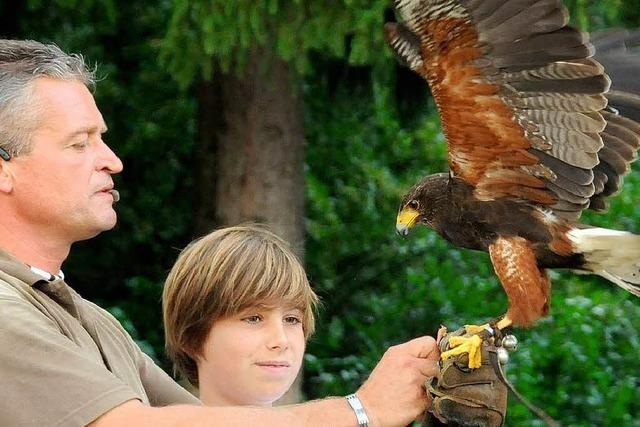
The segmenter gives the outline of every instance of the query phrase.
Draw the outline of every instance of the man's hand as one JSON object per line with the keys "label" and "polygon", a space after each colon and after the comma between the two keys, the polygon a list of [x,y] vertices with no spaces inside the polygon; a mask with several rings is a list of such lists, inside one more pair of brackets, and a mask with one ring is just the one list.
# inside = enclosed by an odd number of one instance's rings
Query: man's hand
{"label": "man's hand", "polygon": [[431,398],[426,394],[424,386],[426,380],[435,376],[438,371],[437,363],[439,359],[440,352],[435,340],[431,337],[425,336],[396,346],[390,347],[357,393],[364,406],[369,418],[371,427],[388,426],[406,426],[419,417],[431,404]]}

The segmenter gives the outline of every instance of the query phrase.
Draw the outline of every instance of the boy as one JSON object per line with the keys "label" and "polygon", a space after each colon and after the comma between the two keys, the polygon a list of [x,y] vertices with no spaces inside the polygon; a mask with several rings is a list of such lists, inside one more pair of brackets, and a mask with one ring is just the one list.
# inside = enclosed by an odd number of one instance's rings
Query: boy
{"label": "boy", "polygon": [[234,406],[243,405],[270,406],[289,389],[301,367],[306,341],[314,329],[314,310],[319,300],[310,286],[303,267],[284,241],[266,229],[256,225],[244,225],[217,230],[193,242],[181,253],[166,280],[163,295],[163,311],[167,352],[178,370],[194,385],[199,386],[201,399],[204,404],[214,406]]}

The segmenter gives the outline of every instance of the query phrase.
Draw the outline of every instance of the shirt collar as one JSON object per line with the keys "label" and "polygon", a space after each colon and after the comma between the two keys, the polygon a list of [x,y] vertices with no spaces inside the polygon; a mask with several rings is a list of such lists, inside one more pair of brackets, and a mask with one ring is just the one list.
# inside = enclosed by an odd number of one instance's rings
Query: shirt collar
{"label": "shirt collar", "polygon": [[59,280],[64,279],[64,274],[61,269],[56,275],[51,274],[48,272],[34,266],[29,266],[31,270],[35,273],[39,275],[43,278],[48,281]]}
{"label": "shirt collar", "polygon": [[46,273],[46,277],[34,271],[26,264],[20,261],[1,249],[0,250],[0,270],[32,286],[44,280],[49,280],[52,276],[48,273]]}

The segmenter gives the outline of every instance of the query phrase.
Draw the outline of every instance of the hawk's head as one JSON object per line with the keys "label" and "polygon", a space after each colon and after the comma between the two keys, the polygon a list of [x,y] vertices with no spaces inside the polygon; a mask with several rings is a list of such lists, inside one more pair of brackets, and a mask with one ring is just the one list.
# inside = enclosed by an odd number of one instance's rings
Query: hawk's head
{"label": "hawk's head", "polygon": [[399,234],[405,236],[413,226],[420,224],[424,224],[433,228],[435,216],[438,211],[437,206],[440,201],[446,198],[449,179],[449,173],[440,173],[424,177],[417,183],[412,188],[404,197],[400,206],[396,222],[396,229]]}

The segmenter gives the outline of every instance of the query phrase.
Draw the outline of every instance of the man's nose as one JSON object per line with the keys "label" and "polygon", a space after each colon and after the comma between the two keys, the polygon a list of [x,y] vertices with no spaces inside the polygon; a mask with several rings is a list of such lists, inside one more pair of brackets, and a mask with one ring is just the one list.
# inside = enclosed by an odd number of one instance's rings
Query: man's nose
{"label": "man's nose", "polygon": [[107,170],[109,173],[114,174],[120,173],[123,169],[123,164],[119,157],[115,154],[111,148],[103,142],[102,145],[102,151],[100,157],[99,170]]}

